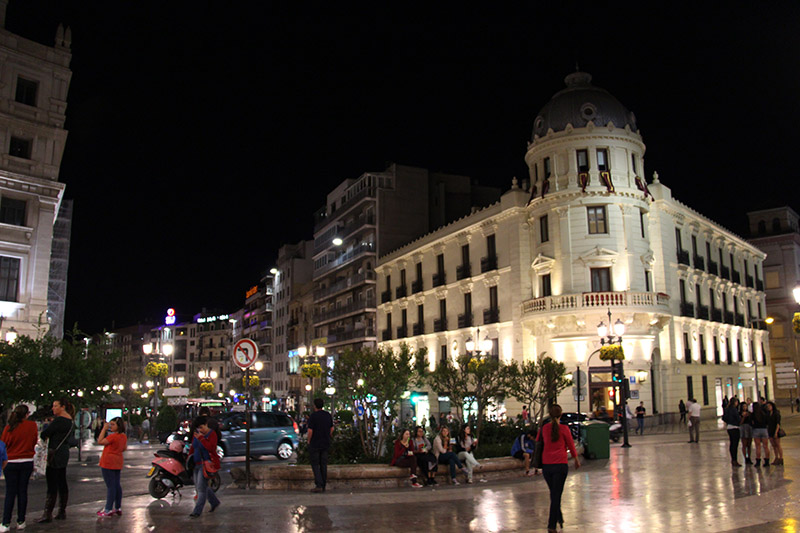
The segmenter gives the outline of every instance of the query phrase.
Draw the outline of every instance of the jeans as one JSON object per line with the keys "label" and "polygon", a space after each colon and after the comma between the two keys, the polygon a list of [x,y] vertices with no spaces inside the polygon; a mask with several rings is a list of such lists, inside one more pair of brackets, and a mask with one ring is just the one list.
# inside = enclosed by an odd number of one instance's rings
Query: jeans
{"label": "jeans", "polygon": [[201,514],[207,499],[212,507],[217,507],[220,503],[213,490],[208,487],[208,480],[204,477],[202,465],[194,467],[194,481],[197,494],[197,501],[192,513],[197,515]]}
{"label": "jeans", "polygon": [[691,426],[689,427],[690,440],[693,440],[695,442],[699,442],[700,421],[700,417],[690,417]]}
{"label": "jeans", "polygon": [[458,459],[464,464],[465,464],[467,468],[472,469],[479,465],[478,461],[474,457],[473,452],[462,451],[458,453]]}
{"label": "jeans", "polygon": [[6,491],[2,524],[9,525],[11,521],[15,500],[18,500],[17,519],[18,523],[25,522],[26,511],[27,507],[27,493],[29,480],[33,471],[33,461],[29,461],[18,463],[7,463],[7,467],[3,470],[6,480]]}
{"label": "jeans", "polygon": [[439,464],[449,464],[449,469],[451,478],[456,478],[457,469],[463,468],[462,464],[457,457],[455,453],[451,452],[447,452],[439,455],[438,460]]}
{"label": "jeans", "polygon": [[732,462],[737,462],[738,456],[738,446],[740,438],[740,432],[738,428],[736,429],[728,429],[727,431],[729,436],[730,444],[729,450]]}
{"label": "jeans", "polygon": [[568,464],[542,464],[542,470],[543,476],[550,490],[550,506],[548,522],[548,529],[556,529],[557,522],[563,523],[563,516],[561,510],[561,499],[568,471]]}
{"label": "jeans", "polygon": [[107,497],[104,511],[118,510],[121,509],[122,490],[121,485],[121,470],[116,470],[101,468],[103,478],[107,488]]}
{"label": "jeans", "polygon": [[326,489],[327,479],[328,449],[310,448],[308,448],[313,474],[314,473],[315,485],[317,488]]}
{"label": "jeans", "polygon": [[394,466],[402,468],[409,468],[411,477],[416,477],[417,461],[414,456],[405,456],[397,459]]}
{"label": "jeans", "polygon": [[637,426],[636,433],[639,434],[639,433],[643,434],[644,430],[644,419],[642,418],[637,418]]}

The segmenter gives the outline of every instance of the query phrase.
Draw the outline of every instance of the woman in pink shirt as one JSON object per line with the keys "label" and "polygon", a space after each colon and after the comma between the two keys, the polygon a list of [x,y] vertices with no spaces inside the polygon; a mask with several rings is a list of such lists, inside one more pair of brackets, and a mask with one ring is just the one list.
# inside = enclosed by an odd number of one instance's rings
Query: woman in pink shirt
{"label": "woman in pink shirt", "polygon": [[557,522],[563,529],[563,516],[561,512],[561,498],[568,471],[568,464],[567,449],[571,453],[574,460],[575,469],[581,467],[569,426],[559,424],[563,409],[558,404],[553,404],[550,408],[549,413],[551,421],[542,427],[537,437],[537,441],[543,441],[542,465],[542,473],[550,491],[550,507],[548,523],[548,532],[555,532]]}

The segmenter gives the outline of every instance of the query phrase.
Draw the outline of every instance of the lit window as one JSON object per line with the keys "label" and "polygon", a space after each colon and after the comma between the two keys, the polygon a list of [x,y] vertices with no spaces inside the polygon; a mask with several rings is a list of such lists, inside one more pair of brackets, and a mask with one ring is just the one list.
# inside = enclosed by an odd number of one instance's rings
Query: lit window
{"label": "lit window", "polygon": [[609,169],[608,157],[608,153],[607,149],[597,149],[597,153],[598,169],[600,171],[608,171]]}
{"label": "lit window", "polygon": [[591,278],[591,292],[611,292],[610,268],[590,268]]}
{"label": "lit window", "polygon": [[584,149],[582,150],[577,150],[577,163],[579,172],[588,172],[589,168],[588,155],[588,151]]}
{"label": "lit window", "polygon": [[587,207],[588,221],[588,230],[589,234],[602,234],[607,233],[606,215],[605,206],[593,206],[591,207]]}
{"label": "lit window", "polygon": [[0,257],[0,300],[12,302],[16,302],[18,298],[19,275],[20,265],[20,259],[8,257]]}

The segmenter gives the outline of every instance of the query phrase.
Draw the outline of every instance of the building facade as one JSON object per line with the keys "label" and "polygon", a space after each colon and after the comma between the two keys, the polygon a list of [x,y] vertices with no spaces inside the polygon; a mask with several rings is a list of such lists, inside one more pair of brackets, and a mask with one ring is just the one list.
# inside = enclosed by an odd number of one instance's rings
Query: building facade
{"label": "building facade", "polygon": [[[0,318],[0,334],[6,334],[12,327],[17,333],[35,336],[46,330],[52,317],[48,305],[48,287],[54,227],[66,186],[58,181],[60,165],[67,137],[64,125],[68,90],[71,78],[70,32],[59,25],[54,46],[46,46],[13,34],[4,29],[6,2],[0,2],[0,48],[2,55],[0,74],[4,82],[0,88]],[[62,315],[59,320],[63,323],[63,308],[54,310]]]}
{"label": "building facade", "polygon": [[[796,212],[788,206],[748,212],[750,241],[767,255],[763,268],[763,287],[766,293],[766,314],[775,320],[769,327],[769,340],[772,362],[776,365],[780,363],[792,363],[794,369],[800,369],[800,355],[798,334],[793,331],[792,318],[800,309],[793,296],[792,290],[800,284],[800,218]],[[784,405],[798,396],[798,375],[794,374],[794,384],[784,371],[779,383],[776,378],[776,391],[775,398]]]}
{"label": "building facade", "polygon": [[[378,290],[395,292],[379,303],[378,325],[383,345],[396,349],[402,341],[427,350],[431,368],[442,358],[465,353],[467,339],[491,340],[491,354],[506,362],[536,359],[546,355],[564,363],[571,372],[580,369],[588,374],[588,387],[583,391],[566,390],[558,400],[568,410],[574,410],[579,396],[586,405],[612,407],[620,392],[607,363],[600,362],[597,324],[608,321],[607,312],[627,326],[624,337],[625,367],[633,401],[644,401],[649,413],[677,412],[678,401],[695,397],[707,411],[719,411],[724,396],[755,396],[754,359],[763,368],[769,360],[766,332],[758,327],[764,315],[764,291],[757,288],[762,279],[765,253],[672,197],[671,192],[655,175],[651,185],[644,178],[644,144],[632,113],[606,91],[591,84],[591,76],[577,71],[566,78],[567,87],[555,95],[538,114],[525,158],[530,174],[530,188],[515,181],[500,201],[379,258]],[[447,399],[429,396],[427,406],[433,412],[447,406]],[[766,379],[760,390],[771,396],[771,383]],[[522,408],[509,398],[505,406],[512,411]]]}

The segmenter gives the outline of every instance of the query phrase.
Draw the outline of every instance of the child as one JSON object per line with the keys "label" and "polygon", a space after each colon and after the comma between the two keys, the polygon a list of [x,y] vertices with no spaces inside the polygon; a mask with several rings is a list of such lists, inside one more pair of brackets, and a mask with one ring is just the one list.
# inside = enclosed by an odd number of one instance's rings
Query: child
{"label": "child", "polygon": [[127,440],[124,422],[119,416],[105,423],[98,437],[98,444],[105,446],[99,463],[107,489],[107,501],[104,509],[97,512],[97,517],[105,517],[122,514],[121,509],[122,492],[120,479],[123,462],[123,453],[127,447]]}

